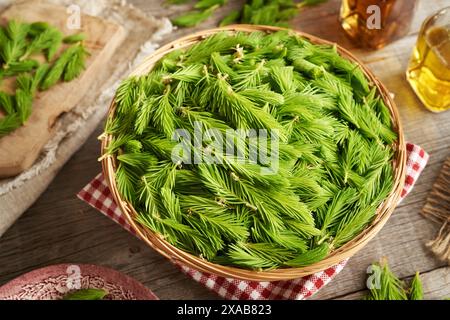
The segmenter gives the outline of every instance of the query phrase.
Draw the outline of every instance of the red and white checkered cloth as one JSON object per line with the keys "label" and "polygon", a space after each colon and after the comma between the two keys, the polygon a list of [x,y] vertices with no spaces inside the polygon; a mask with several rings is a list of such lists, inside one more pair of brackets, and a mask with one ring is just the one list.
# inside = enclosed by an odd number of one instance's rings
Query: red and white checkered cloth
{"label": "red and white checkered cloth", "polygon": [[[184,273],[193,279],[216,293],[223,298],[236,300],[241,299],[261,300],[268,299],[294,299],[301,300],[311,296],[328,283],[343,269],[347,261],[347,259],[338,264],[323,271],[302,278],[286,281],[263,282],[247,281],[221,277],[211,274],[204,273],[183,265],[178,266]],[[102,174],[99,174],[87,185],[78,193],[78,197],[92,206],[133,234],[136,234],[124,217],[114,201],[112,195]],[[401,200],[410,192],[426,164],[428,160],[429,156],[423,149],[416,145],[407,143],[407,166],[405,184],[401,196]]]}

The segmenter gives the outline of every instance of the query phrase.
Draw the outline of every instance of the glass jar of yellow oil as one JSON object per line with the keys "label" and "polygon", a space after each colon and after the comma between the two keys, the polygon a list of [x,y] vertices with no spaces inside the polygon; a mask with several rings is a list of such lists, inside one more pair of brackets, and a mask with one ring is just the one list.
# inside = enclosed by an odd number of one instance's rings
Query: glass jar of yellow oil
{"label": "glass jar of yellow oil", "polygon": [[414,15],[417,1],[415,0],[342,0],[340,12],[340,19],[341,25],[346,34],[354,43],[360,47],[371,49],[379,49],[396,40],[400,39],[408,33],[412,19]]}
{"label": "glass jar of yellow oil", "polygon": [[434,112],[439,112],[450,109],[450,7],[447,7],[426,19],[423,24],[419,34],[418,39],[412,54],[407,71],[407,79],[415,92],[419,98],[428,109]]}

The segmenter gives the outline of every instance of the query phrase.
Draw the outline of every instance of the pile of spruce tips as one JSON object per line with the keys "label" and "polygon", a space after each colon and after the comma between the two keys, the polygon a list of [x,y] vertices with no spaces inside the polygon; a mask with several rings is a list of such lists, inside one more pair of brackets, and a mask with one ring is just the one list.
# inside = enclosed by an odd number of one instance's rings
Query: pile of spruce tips
{"label": "pile of spruce tips", "polygon": [[[88,53],[82,43],[85,37],[82,33],[72,35],[64,37],[61,31],[45,22],[25,23],[12,20],[5,26],[0,28],[0,81],[7,79],[13,79],[15,84],[11,90],[0,90],[0,137],[7,134],[23,125],[28,119],[32,112],[33,99],[39,90],[46,90],[56,84],[59,80],[70,81],[78,77],[85,67],[85,58]],[[62,53],[58,54],[63,43],[70,44]],[[41,56],[45,57],[46,62],[41,63],[37,60]]]}
{"label": "pile of spruce tips", "polygon": [[[316,45],[288,31],[269,34],[261,32],[217,33],[188,48],[172,51],[162,58],[147,75],[131,77],[123,81],[116,93],[114,116],[108,120],[105,131],[113,137],[106,153],[117,156],[116,182],[119,192],[138,212],[138,221],[177,247],[215,263],[258,269],[305,266],[323,259],[332,250],[338,248],[359,234],[374,218],[377,208],[393,188],[392,144],[397,138],[391,127],[390,113],[375,89],[370,86],[361,69],[338,54],[335,47]],[[203,130],[215,128],[224,134],[231,129],[265,129],[272,133],[276,131],[279,138],[278,150],[279,168],[272,174],[263,174],[261,168],[267,164],[259,159],[257,163],[239,161],[234,154],[247,155],[256,143],[236,133],[230,141],[235,142],[232,154],[222,150],[213,149],[206,138],[200,146],[194,140],[187,143],[193,153],[221,160],[214,164],[203,163],[191,164],[182,157],[173,161],[172,152],[181,140],[171,140],[175,129],[182,128],[193,135],[199,122]],[[269,135],[264,144],[259,140],[258,147],[271,143]]]}

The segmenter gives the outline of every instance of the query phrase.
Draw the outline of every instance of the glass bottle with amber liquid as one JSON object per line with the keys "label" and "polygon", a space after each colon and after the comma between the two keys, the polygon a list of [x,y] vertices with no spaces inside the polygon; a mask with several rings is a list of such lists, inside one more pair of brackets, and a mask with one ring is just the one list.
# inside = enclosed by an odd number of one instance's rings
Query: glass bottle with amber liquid
{"label": "glass bottle with amber liquid", "polygon": [[412,19],[414,15],[416,4],[416,0],[342,0],[340,16],[340,21],[343,28],[347,35],[360,47],[372,49],[379,49],[392,42],[404,36],[408,33]]}
{"label": "glass bottle with amber liquid", "polygon": [[428,109],[434,112],[438,112],[450,109],[450,7],[447,7],[425,20],[421,28],[406,74],[408,81],[419,98]]}

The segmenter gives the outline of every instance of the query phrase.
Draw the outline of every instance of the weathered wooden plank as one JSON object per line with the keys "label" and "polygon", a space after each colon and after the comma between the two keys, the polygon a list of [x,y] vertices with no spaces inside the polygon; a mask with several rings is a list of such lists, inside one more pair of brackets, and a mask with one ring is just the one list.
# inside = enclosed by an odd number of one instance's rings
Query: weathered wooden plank
{"label": "weathered wooden plank", "polygon": [[[74,197],[75,193],[101,170],[96,160],[99,146],[96,137],[101,131],[100,127],[67,164],[44,194],[0,240],[0,285],[22,273],[40,266],[62,262],[94,263],[111,267],[129,274],[149,287],[161,298],[170,299],[194,298],[199,299],[217,298],[216,295],[186,277],[165,259],[103,216]],[[449,0],[428,1],[422,0],[412,31],[412,36],[401,40],[376,53],[356,51],[396,96],[407,139],[423,146],[431,155],[430,162],[413,191],[395,211],[392,217],[377,237],[365,248],[351,259],[346,267],[336,279],[316,295],[315,299],[328,299],[338,297],[357,298],[351,294],[365,289],[366,267],[383,256],[387,256],[394,271],[401,277],[411,277],[416,270],[424,272],[423,278],[427,297],[441,297],[449,295],[450,279],[442,273],[447,271],[441,263],[434,259],[424,246],[424,242],[434,236],[438,226],[420,216],[420,210],[444,160],[449,153],[450,139],[450,113],[434,114],[423,108],[406,83],[404,72],[417,30],[423,18],[438,8],[450,5]],[[343,46],[352,47],[337,25],[338,0],[331,1],[301,14],[292,25],[304,31],[336,41],[342,39]],[[179,9],[169,9],[161,6],[163,1],[132,0],[134,4],[155,15],[169,15]],[[191,32],[193,29],[181,29],[172,34],[165,42]],[[196,29],[201,29],[216,25],[216,21],[211,20]],[[229,1],[234,7],[242,1]],[[224,7],[219,13],[223,15],[226,11]]]}

